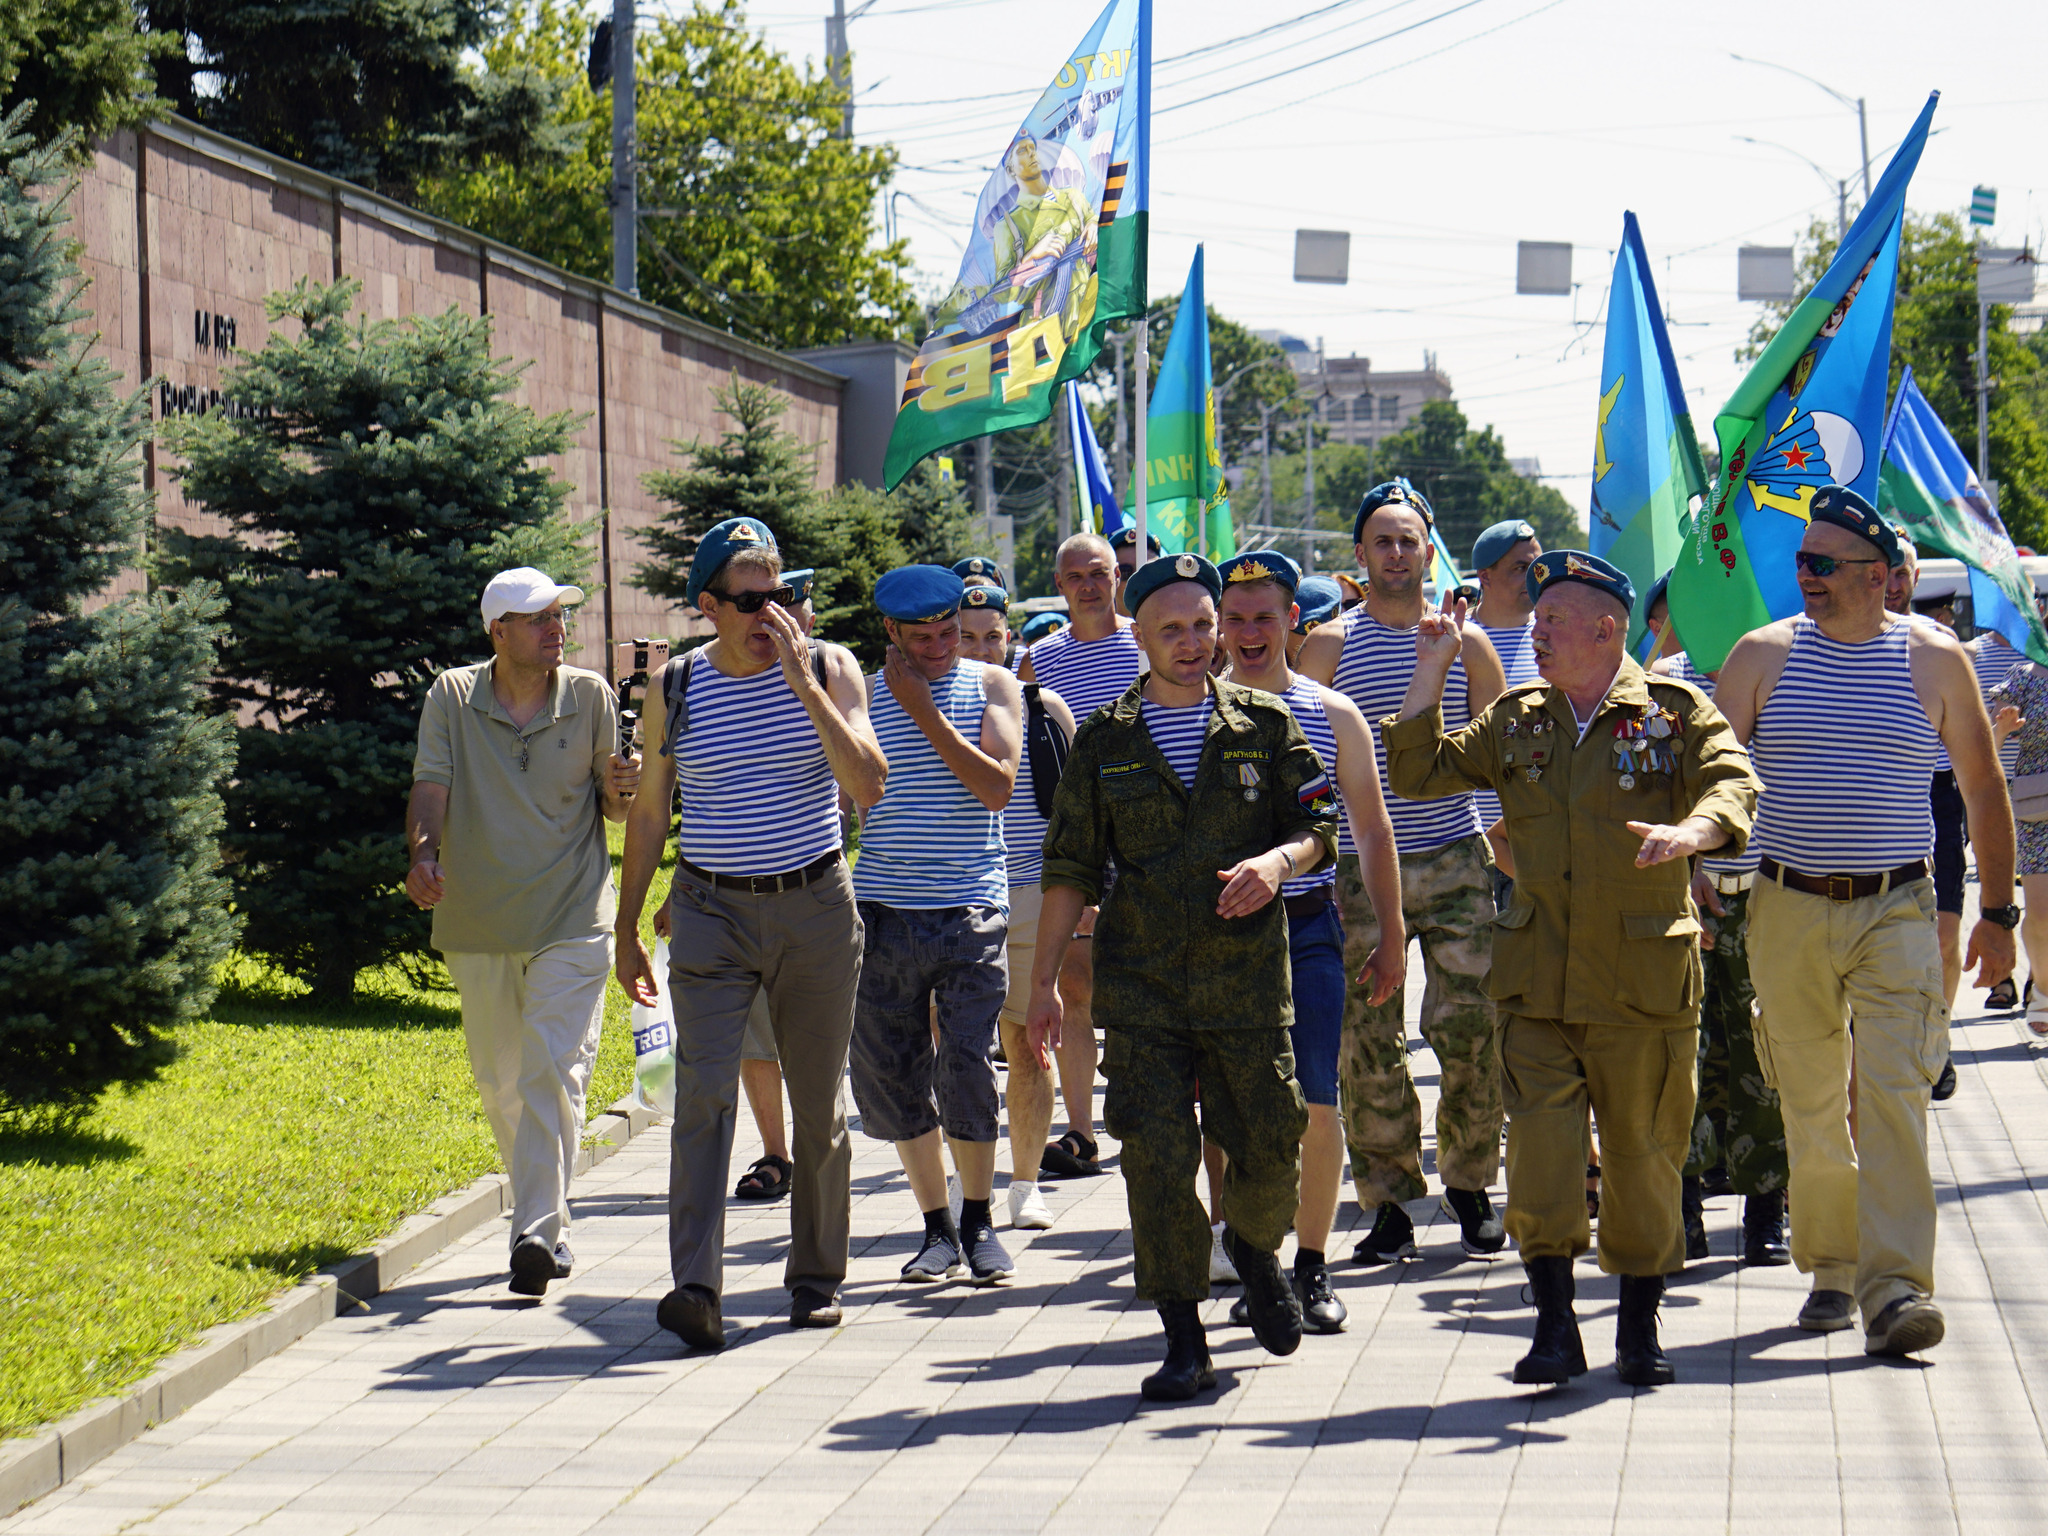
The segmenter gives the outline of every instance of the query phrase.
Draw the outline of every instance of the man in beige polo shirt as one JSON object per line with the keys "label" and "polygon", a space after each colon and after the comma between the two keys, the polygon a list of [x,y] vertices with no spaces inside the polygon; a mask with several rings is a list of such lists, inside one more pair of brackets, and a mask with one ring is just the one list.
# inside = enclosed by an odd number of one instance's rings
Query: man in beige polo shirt
{"label": "man in beige polo shirt", "polygon": [[511,1289],[535,1297],[570,1272],[568,1189],[583,1127],[585,1098],[599,1043],[616,905],[602,821],[623,821],[640,776],[639,758],[619,755],[618,699],[600,673],[563,665],[568,606],[582,601],[583,592],[523,566],[492,578],[480,605],[495,657],[489,662],[447,670],[434,682],[422,713],[408,817],[408,896],[434,913],[433,939],[458,987],[472,1071],[513,1189]]}

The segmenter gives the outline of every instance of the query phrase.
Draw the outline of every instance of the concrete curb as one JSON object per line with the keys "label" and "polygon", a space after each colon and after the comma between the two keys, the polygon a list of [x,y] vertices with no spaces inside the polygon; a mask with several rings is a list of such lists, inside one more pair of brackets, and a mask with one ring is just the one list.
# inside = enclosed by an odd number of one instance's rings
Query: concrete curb
{"label": "concrete curb", "polygon": [[[6,1514],[57,1489],[151,1427],[172,1418],[323,1323],[378,1296],[427,1259],[511,1207],[509,1179],[493,1173],[441,1198],[425,1211],[407,1219],[374,1247],[328,1266],[286,1291],[255,1316],[209,1329],[126,1392],[97,1401],[32,1435],[0,1444],[0,1514]],[[656,1116],[632,1104],[629,1096],[589,1122],[576,1171],[579,1175],[605,1160],[654,1123]]]}

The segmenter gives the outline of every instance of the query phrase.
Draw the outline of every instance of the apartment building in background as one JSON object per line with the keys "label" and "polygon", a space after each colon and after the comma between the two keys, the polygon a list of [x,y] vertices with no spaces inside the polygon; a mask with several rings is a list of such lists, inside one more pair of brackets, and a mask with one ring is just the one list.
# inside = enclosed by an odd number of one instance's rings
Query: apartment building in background
{"label": "apartment building in background", "polygon": [[1259,330],[1254,334],[1281,347],[1293,368],[1304,399],[1311,402],[1325,431],[1324,441],[1372,445],[1412,424],[1426,402],[1452,399],[1452,381],[1438,368],[1434,351],[1424,352],[1422,369],[1411,371],[1375,371],[1368,357],[1326,357],[1319,337],[1315,344],[1279,330]]}

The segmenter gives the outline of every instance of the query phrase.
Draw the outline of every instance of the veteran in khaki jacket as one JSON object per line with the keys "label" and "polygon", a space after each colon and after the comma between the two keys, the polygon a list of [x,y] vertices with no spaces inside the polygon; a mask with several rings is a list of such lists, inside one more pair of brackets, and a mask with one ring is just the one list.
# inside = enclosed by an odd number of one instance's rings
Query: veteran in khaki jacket
{"label": "veteran in khaki jacket", "polygon": [[1538,1347],[1517,1371],[1517,1380],[1558,1381],[1585,1369],[1570,1311],[1570,1260],[1591,1245],[1580,1176],[1587,1102],[1599,1120],[1602,1160],[1601,1268],[1624,1277],[1617,1364],[1638,1385],[1671,1379],[1654,1333],[1663,1276],[1682,1267],[1681,1176],[1694,1111],[1698,1012],[1703,989],[1698,915],[1689,895],[1690,855],[1746,841],[1759,788],[1746,753],[1707,696],[1686,683],[1646,675],[1623,649],[1633,594],[1623,574],[1588,554],[1557,550],[1530,568],[1537,611],[1533,640],[1544,681],[1512,688],[1464,730],[1446,736],[1437,699],[1458,639],[1445,614],[1417,638],[1422,660],[1400,717],[1383,723],[1389,778],[1396,794],[1422,800],[1483,787],[1498,793],[1515,868],[1515,903],[1496,920],[1489,991],[1500,1012],[1505,1105],[1509,1111],[1507,1227],[1528,1263],[1539,1306]]}

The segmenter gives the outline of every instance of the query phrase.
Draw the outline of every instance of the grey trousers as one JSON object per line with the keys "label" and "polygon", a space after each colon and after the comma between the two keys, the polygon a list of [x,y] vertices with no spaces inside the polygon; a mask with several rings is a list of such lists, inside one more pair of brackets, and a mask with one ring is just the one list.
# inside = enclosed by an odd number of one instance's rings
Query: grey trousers
{"label": "grey trousers", "polygon": [[702,1287],[722,1296],[727,1184],[735,1132],[742,1042],[756,992],[765,987],[792,1116],[791,1241],[784,1282],[834,1296],[845,1275],[849,1255],[851,1149],[842,1094],[864,938],[844,865],[804,887],[767,896],[702,884],[679,871],[671,890],[670,986],[676,1021],[676,1101],[670,1175],[670,1250],[674,1285]]}

